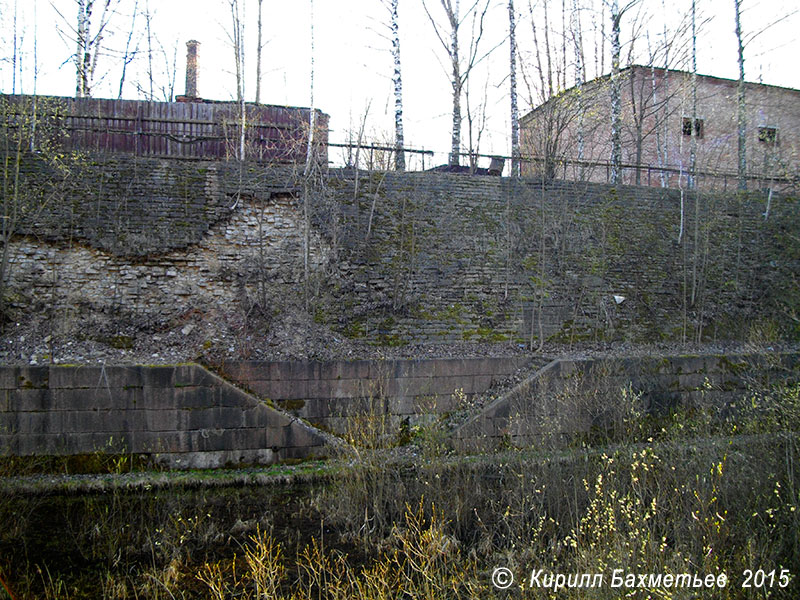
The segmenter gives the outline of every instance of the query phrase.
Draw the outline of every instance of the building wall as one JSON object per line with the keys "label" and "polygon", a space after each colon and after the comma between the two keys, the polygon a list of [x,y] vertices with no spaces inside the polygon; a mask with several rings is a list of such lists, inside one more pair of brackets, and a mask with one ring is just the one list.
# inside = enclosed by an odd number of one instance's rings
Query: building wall
{"label": "building wall", "polygon": [[[685,186],[690,161],[691,137],[683,134],[683,119],[692,115],[691,73],[635,66],[621,72],[622,117],[623,183],[636,183],[636,165],[640,163],[639,180],[643,185],[662,185],[660,165],[666,164],[671,170],[665,174],[671,187]],[[574,88],[523,117],[522,126],[523,153],[534,156],[554,155],[557,160],[576,161],[579,156],[579,131],[583,132],[582,157],[588,162],[605,163],[594,167],[571,165],[566,168],[562,164],[556,170],[556,176],[601,181],[608,181],[608,163],[611,153],[611,121],[608,77],[588,82],[578,93]],[[800,168],[800,91],[746,82],[746,102],[748,175],[755,179],[750,185],[756,188],[768,187],[770,178],[795,179]],[[738,139],[737,134],[738,81],[698,75],[697,84],[697,117],[703,121],[703,135],[697,139],[696,169],[707,173],[697,178],[700,188],[735,189],[738,162]],[[759,140],[759,129],[765,127],[776,128],[778,142],[770,143]],[[542,163],[530,163],[524,166],[527,175],[542,173]],[[637,161],[637,142],[642,139],[642,159]],[[546,144],[558,136],[555,150]],[[637,128],[635,115],[641,118],[641,129]],[[666,162],[662,157],[666,148]]]}

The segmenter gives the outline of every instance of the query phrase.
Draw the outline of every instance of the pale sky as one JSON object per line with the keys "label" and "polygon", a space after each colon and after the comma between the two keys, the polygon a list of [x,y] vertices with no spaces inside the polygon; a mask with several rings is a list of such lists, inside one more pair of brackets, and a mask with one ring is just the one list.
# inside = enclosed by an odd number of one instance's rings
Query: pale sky
{"label": "pale sky", "polygon": [[[314,0],[315,70],[315,106],[330,115],[331,142],[347,141],[368,109],[367,132],[375,143],[391,143],[394,119],[391,54],[387,28],[388,12],[379,0]],[[119,0],[118,11],[111,22],[98,63],[94,97],[118,97],[121,65],[135,2],[141,12],[149,2],[153,48],[167,50],[155,57],[156,88],[167,85],[174,55],[176,76],[175,94],[184,93],[186,40],[200,40],[199,94],[208,99],[225,100],[235,97],[233,48],[228,38],[231,20],[229,0]],[[69,29],[75,22],[76,0],[0,0],[0,90],[33,93],[34,63],[38,66],[37,93],[70,96],[75,91],[74,39]],[[435,163],[445,163],[450,144],[452,97],[444,53],[419,0],[400,0],[400,26],[406,146],[436,151]],[[310,0],[263,0],[264,38],[261,102],[306,107],[310,102]],[[485,98],[487,118],[479,152],[510,155],[510,109],[508,77],[508,0],[491,0],[486,19],[485,50],[500,44],[471,77],[471,101],[478,115]],[[745,51],[747,80],[800,89],[800,71],[794,62],[800,54],[800,16],[796,12],[750,42]],[[699,16],[698,71],[702,74],[738,78],[733,0],[697,0]],[[682,17],[689,14],[690,0],[643,0],[625,16],[622,23],[623,57],[627,56],[635,26],[634,62],[647,63],[646,50],[663,43],[665,22],[670,36]],[[588,79],[599,69],[601,44],[604,73],[610,65],[608,40],[601,42],[601,25],[607,37],[610,25],[606,0],[580,0],[580,21]],[[533,84],[540,79],[535,67],[530,3],[533,9],[539,43],[543,43],[545,26],[542,8],[546,0],[515,0],[520,57]],[[762,30],[778,17],[800,9],[799,0],[742,0],[742,25],[746,37]],[[143,15],[137,17],[131,49],[138,45],[140,54],[128,69],[122,97],[136,99],[149,91]],[[255,90],[257,0],[244,0],[246,31],[246,98],[253,101]],[[562,53],[562,4],[566,9],[564,22],[568,28],[574,0],[549,0],[549,38],[556,54]],[[14,7],[17,11],[18,74],[12,79]],[[530,109],[529,91],[520,76],[519,90],[521,114]],[[574,66],[572,37],[567,44],[567,85],[572,85]],[[426,0],[435,18],[444,15],[439,0]],[[470,42],[466,23],[461,38],[462,49]],[[466,110],[461,143],[467,145]],[[687,62],[676,62],[672,68],[690,68]],[[329,157],[338,163],[337,151],[332,150]],[[96,0],[96,16],[103,0]],[[462,10],[472,3],[462,0]],[[156,99],[164,100],[157,88]]]}

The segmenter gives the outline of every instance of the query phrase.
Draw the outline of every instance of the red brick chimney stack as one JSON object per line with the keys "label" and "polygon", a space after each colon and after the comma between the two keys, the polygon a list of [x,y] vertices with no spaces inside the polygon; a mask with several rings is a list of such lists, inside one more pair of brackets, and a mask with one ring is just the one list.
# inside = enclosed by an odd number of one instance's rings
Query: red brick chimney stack
{"label": "red brick chimney stack", "polygon": [[189,40],[187,44],[186,82],[185,89],[185,96],[188,98],[198,98],[198,48],[201,43],[195,40]]}

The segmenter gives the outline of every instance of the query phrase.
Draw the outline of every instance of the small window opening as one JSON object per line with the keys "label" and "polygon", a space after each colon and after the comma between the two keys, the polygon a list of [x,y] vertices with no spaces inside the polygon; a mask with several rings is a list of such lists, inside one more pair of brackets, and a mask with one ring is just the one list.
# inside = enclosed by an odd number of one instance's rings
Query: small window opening
{"label": "small window opening", "polygon": [[772,145],[776,144],[778,139],[778,133],[777,128],[773,127],[759,127],[758,132],[758,138],[759,142],[767,144]]}
{"label": "small window opening", "polygon": [[704,138],[704,123],[703,119],[694,119],[694,129],[692,126],[692,119],[689,117],[683,117],[682,130],[683,135],[689,137],[693,135],[698,138]]}

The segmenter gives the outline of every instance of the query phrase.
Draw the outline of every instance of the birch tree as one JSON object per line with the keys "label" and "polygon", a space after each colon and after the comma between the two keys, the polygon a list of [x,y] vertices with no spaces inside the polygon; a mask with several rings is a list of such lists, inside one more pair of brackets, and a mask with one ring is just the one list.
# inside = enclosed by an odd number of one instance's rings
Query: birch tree
{"label": "birch tree", "polygon": [[401,65],[398,10],[398,0],[390,0],[390,6],[392,41],[392,52],[394,68],[393,78],[395,107],[395,169],[398,171],[405,171],[405,166],[403,115],[402,78]]}
{"label": "birch tree", "polygon": [[303,175],[303,208],[304,224],[303,231],[304,235],[303,244],[304,288],[304,306],[307,312],[309,308],[310,294],[310,267],[309,263],[310,257],[310,192],[313,163],[313,146],[315,126],[314,86],[315,64],[314,19],[314,0],[309,0],[310,20],[310,93],[307,149],[305,165]]}
{"label": "birch tree", "polygon": [[[450,166],[459,166],[460,160],[462,111],[461,106],[461,96],[466,82],[475,66],[488,56],[497,45],[482,55],[478,53],[483,39],[485,19],[491,0],[475,0],[462,16],[460,9],[460,0],[439,0],[447,23],[444,27],[434,18],[428,8],[426,0],[422,0],[423,7],[431,23],[437,38],[445,50],[450,64],[452,92],[452,122],[451,149],[449,160]],[[463,24],[471,18],[471,35],[465,57],[461,55],[459,34]]]}
{"label": "birch tree", "polygon": [[262,73],[262,6],[263,0],[258,0],[257,32],[256,61],[256,80],[255,101],[256,105],[260,103],[260,97]]}
{"label": "birch tree", "polygon": [[242,13],[238,0],[229,0],[232,20],[232,30],[230,38],[233,45],[236,70],[236,86],[237,100],[240,110],[240,121],[239,144],[237,156],[239,160],[245,160],[245,141],[246,115],[244,77],[244,25]]}
{"label": "birch tree", "polygon": [[744,69],[744,46],[743,42],[740,16],[741,8],[741,0],[734,0],[735,14],[735,33],[737,38],[739,74],[737,100],[737,129],[738,151],[737,169],[738,183],[738,190],[747,190],[746,173],[746,113],[745,92]]}
{"label": "birch tree", "polygon": [[691,106],[692,104],[691,123],[690,158],[689,171],[689,189],[695,189],[696,183],[697,138],[699,133],[698,129],[697,104],[697,55],[696,6],[696,0],[692,0],[691,12],[692,62],[691,89]]}
{"label": "birch tree", "polygon": [[517,54],[516,39],[515,10],[513,0],[509,0],[508,6],[509,18],[510,73],[511,135],[511,154],[512,158],[511,173],[513,177],[520,177],[520,165],[519,114],[517,94],[516,58]]}
{"label": "birch tree", "polygon": [[[585,79],[582,32],[581,27],[580,12],[578,4],[578,0],[573,0],[571,19],[571,27],[575,59],[575,86],[579,104],[578,111],[577,138],[577,158],[580,164],[584,159],[584,115],[585,111],[582,87]],[[583,166],[581,166],[581,175],[583,171]]]}
{"label": "birch tree", "polygon": [[62,37],[71,38],[77,46],[73,58],[76,68],[76,98],[91,96],[93,86],[96,78],[98,61],[103,43],[108,30],[110,20],[117,12],[120,0],[101,0],[100,4],[101,8],[99,22],[94,19],[97,0],[75,0],[77,8],[77,17],[75,26],[70,25],[72,21],[59,12],[57,7],[52,5],[67,27],[66,31],[59,27],[58,30]]}
{"label": "birch tree", "polygon": [[621,133],[622,122],[620,67],[621,44],[620,39],[622,18],[627,11],[639,2],[639,0],[631,0],[620,10],[619,0],[612,0],[611,7],[611,42],[612,64],[610,80],[611,138],[611,164],[610,179],[612,184],[620,184],[622,156]]}

